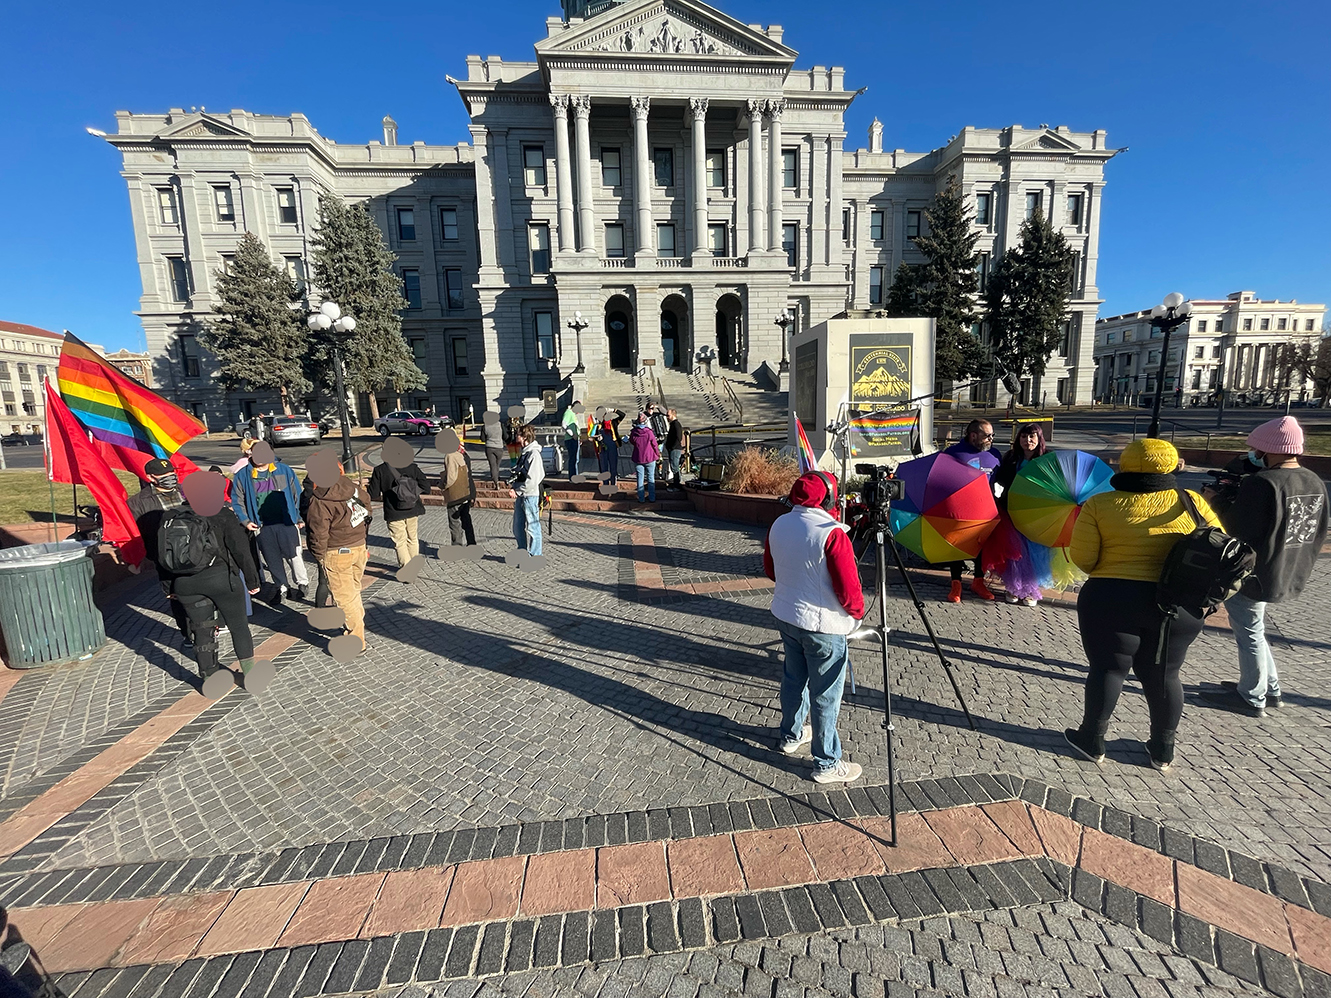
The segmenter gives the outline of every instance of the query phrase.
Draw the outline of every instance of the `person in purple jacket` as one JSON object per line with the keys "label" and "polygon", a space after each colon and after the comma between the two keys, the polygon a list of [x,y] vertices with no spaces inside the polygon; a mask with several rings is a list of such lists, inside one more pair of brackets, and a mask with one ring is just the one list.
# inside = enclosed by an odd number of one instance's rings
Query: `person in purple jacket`
{"label": "person in purple jacket", "polygon": [[[993,446],[994,434],[992,424],[986,420],[976,419],[967,424],[964,439],[946,449],[944,453],[983,471],[991,478],[994,471],[1002,461],[1002,454]],[[952,581],[946,601],[959,604],[962,596],[962,577],[965,561],[948,563]],[[985,583],[980,558],[975,558],[973,565],[974,576],[971,585],[972,591],[982,599],[990,601],[996,599]]]}
{"label": "person in purple jacket", "polygon": [[[636,416],[630,434],[633,461],[636,469],[637,497],[639,502],[655,502],[655,479],[656,465],[660,458],[660,450],[655,433],[649,424],[646,413],[639,411]],[[644,497],[644,480],[646,484],[646,497]]]}

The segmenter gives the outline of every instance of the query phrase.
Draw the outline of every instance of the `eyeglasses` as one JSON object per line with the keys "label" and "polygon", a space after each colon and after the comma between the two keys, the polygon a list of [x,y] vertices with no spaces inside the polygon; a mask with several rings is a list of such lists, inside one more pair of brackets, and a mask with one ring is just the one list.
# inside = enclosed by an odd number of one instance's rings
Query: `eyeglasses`
{"label": "eyeglasses", "polygon": [[987,439],[991,440],[994,439],[994,435],[991,431],[991,433],[981,433],[975,434],[981,439]]}

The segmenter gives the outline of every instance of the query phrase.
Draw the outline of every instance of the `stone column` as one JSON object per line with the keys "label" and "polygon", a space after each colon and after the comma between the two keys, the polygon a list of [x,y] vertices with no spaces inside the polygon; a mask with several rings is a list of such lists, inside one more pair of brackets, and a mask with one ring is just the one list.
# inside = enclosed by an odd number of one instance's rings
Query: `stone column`
{"label": "stone column", "polygon": [[572,184],[573,165],[570,153],[568,134],[568,116],[569,94],[551,94],[549,98],[553,108],[556,145],[556,172],[558,215],[558,245],[561,252],[574,252],[576,247]]}
{"label": "stone column", "polygon": [[765,113],[768,119],[769,166],[768,249],[774,253],[782,250],[783,224],[783,160],[781,116],[785,108],[785,100],[766,101]]}
{"label": "stone column", "polygon": [[689,105],[691,118],[693,170],[694,256],[705,256],[708,251],[707,237],[708,229],[708,200],[707,195],[705,118],[709,102],[707,98],[690,98]]}
{"label": "stone column", "polygon": [[479,266],[482,272],[488,269],[497,269],[499,265],[497,249],[494,186],[489,129],[482,125],[472,124],[469,128],[475,153],[475,177],[477,200],[477,221]]}
{"label": "stone column", "polygon": [[591,98],[586,95],[579,95],[571,98],[575,116],[576,151],[577,161],[579,225],[580,231],[579,252],[594,256],[597,250],[593,196],[589,125]]}
{"label": "stone column", "polygon": [[651,199],[654,179],[652,175],[652,160],[647,127],[650,97],[631,97],[631,111],[633,122],[634,148],[634,193],[637,223],[637,256],[651,257],[655,249],[655,237]]}
{"label": "stone column", "polygon": [[[191,274],[191,307],[209,307],[212,301],[212,275],[208,269],[202,242],[197,188],[194,174],[190,172],[178,173],[176,190],[179,225],[184,238],[185,262]],[[195,297],[203,300],[196,304]]]}
{"label": "stone column", "polygon": [[762,165],[762,117],[765,101],[750,100],[746,103],[749,122],[749,253],[760,252],[766,249],[765,240],[765,210]]}

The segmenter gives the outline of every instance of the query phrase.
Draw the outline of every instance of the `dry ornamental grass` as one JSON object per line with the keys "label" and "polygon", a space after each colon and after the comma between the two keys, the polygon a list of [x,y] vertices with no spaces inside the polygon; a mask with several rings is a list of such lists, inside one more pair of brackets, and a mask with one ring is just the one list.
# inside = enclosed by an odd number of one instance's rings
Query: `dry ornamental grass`
{"label": "dry ornamental grass", "polygon": [[722,491],[749,494],[786,496],[799,474],[798,465],[795,459],[772,449],[756,447],[746,447],[731,458],[727,463],[721,486]]}

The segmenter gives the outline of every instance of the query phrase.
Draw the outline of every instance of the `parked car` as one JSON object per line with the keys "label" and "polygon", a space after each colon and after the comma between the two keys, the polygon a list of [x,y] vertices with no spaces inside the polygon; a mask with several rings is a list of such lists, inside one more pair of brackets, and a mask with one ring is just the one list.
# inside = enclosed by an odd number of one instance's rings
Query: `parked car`
{"label": "parked car", "polygon": [[20,433],[9,433],[0,438],[0,445],[7,446],[29,446],[40,442],[40,436],[31,436]]}
{"label": "parked car", "polygon": [[398,410],[379,417],[373,424],[375,431],[385,438],[394,433],[413,435],[424,435],[437,433],[444,428],[453,425],[452,419],[446,416],[430,415],[421,411],[407,410]]}
{"label": "parked car", "polygon": [[[305,415],[281,416],[261,416],[263,438],[274,445],[294,443],[318,443],[322,438],[322,433],[318,424]],[[248,420],[236,423],[235,432],[244,439],[251,439],[255,436],[253,422]]]}

